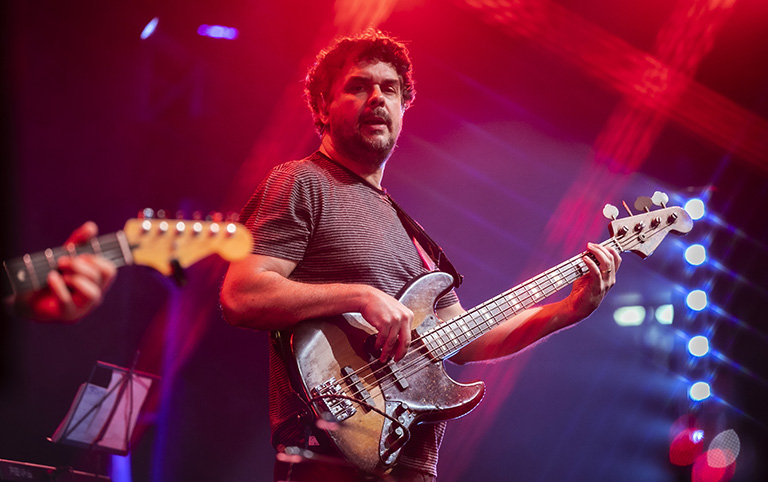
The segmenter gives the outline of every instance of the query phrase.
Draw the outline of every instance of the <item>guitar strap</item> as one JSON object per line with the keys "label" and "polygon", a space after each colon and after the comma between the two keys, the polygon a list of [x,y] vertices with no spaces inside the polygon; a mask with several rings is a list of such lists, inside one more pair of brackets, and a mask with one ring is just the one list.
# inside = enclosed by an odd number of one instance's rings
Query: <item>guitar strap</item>
{"label": "guitar strap", "polygon": [[425,231],[421,225],[408,215],[392,197],[387,193],[387,197],[394,208],[399,218],[407,233],[416,241],[432,260],[435,264],[438,270],[445,272],[451,275],[454,280],[453,287],[458,288],[461,284],[463,280],[463,276],[458,272],[447,256],[444,251]]}
{"label": "guitar strap", "polygon": [[[443,271],[451,275],[454,280],[453,287],[458,288],[463,281],[463,277],[456,269],[440,246],[428,236],[422,226],[403,210],[397,202],[385,191],[385,195],[395,210],[402,224],[409,236],[414,239],[432,260],[435,264],[438,270]],[[343,169],[368,185],[367,181],[345,166],[339,163],[320,151],[316,151],[318,155]]]}

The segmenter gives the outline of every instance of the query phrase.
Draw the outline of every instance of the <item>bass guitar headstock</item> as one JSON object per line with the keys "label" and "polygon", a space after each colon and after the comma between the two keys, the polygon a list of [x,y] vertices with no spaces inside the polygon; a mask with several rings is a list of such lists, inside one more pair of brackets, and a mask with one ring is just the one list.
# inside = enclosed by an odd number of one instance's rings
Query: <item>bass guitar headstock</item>
{"label": "bass guitar headstock", "polygon": [[[682,207],[667,207],[668,198],[666,194],[657,191],[652,198],[641,196],[636,201],[634,207],[645,212],[633,215],[624,202],[624,206],[629,213],[629,217],[618,219],[619,209],[607,203],[602,213],[608,218],[612,220],[608,227],[611,237],[620,246],[622,251],[630,251],[634,252],[643,258],[650,256],[669,232],[681,235],[689,232],[693,226],[693,222],[689,214]],[[660,206],[660,209],[650,210],[653,205]]]}

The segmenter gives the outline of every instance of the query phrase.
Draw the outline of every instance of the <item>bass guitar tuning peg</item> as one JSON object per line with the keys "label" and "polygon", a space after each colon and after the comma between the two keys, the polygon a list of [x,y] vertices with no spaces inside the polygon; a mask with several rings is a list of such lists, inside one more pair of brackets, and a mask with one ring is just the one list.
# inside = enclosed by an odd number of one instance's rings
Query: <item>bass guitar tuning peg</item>
{"label": "bass guitar tuning peg", "polygon": [[610,220],[616,220],[618,217],[619,211],[617,207],[611,204],[606,204],[604,207],[602,212],[604,216],[605,217]]}
{"label": "bass guitar tuning peg", "polygon": [[650,208],[653,204],[652,199],[646,196],[639,196],[636,200],[634,204],[635,209],[639,211],[650,212]]}
{"label": "bass guitar tuning peg", "polygon": [[660,191],[655,191],[651,199],[654,204],[663,208],[666,208],[666,204],[667,204],[669,200],[669,196],[665,193]]}

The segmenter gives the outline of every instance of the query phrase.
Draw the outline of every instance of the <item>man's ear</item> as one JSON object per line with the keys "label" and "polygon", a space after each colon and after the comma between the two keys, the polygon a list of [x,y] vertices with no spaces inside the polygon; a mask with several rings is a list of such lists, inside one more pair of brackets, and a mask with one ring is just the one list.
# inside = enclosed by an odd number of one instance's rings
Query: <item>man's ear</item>
{"label": "man's ear", "polygon": [[328,111],[328,107],[325,98],[322,93],[318,102],[318,118],[323,124],[327,125],[329,116]]}

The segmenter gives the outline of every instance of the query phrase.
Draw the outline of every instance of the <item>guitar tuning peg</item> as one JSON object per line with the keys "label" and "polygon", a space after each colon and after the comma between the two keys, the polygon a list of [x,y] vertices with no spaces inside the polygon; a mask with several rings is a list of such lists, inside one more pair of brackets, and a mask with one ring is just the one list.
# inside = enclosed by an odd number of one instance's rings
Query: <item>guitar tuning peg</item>
{"label": "guitar tuning peg", "polygon": [[617,207],[611,204],[606,204],[604,207],[602,212],[604,216],[608,219],[612,220],[616,220],[618,217],[619,211]]}
{"label": "guitar tuning peg", "polygon": [[669,196],[665,193],[660,191],[655,191],[651,199],[654,204],[663,208],[666,208],[666,204],[667,204],[669,200]]}
{"label": "guitar tuning peg", "polygon": [[214,212],[212,213],[211,213],[213,221],[218,223],[222,222],[223,218],[223,217],[222,213],[218,212]]}
{"label": "guitar tuning peg", "polygon": [[192,216],[193,220],[201,220],[202,218],[202,213],[199,211],[194,211]]}
{"label": "guitar tuning peg", "polygon": [[634,204],[635,210],[641,211],[650,212],[650,208],[653,203],[652,199],[646,196],[639,196],[636,200]]}
{"label": "guitar tuning peg", "polygon": [[161,209],[159,210],[158,210],[156,214],[159,219],[164,219],[166,218],[166,214],[165,210]]}
{"label": "guitar tuning peg", "polygon": [[239,218],[239,214],[237,213],[230,213],[227,217],[228,221],[234,223],[236,223],[237,222]]}
{"label": "guitar tuning peg", "polygon": [[185,218],[185,215],[183,211],[181,210],[177,210],[176,213],[176,218],[177,220],[181,220]]}
{"label": "guitar tuning peg", "polygon": [[154,217],[154,213],[153,209],[147,207],[140,211],[138,217],[141,219],[151,219]]}

